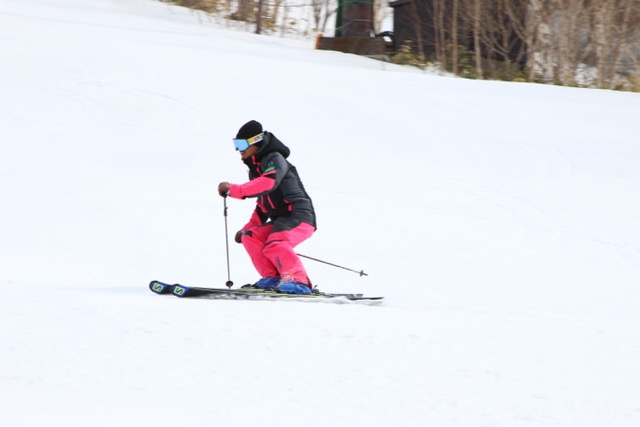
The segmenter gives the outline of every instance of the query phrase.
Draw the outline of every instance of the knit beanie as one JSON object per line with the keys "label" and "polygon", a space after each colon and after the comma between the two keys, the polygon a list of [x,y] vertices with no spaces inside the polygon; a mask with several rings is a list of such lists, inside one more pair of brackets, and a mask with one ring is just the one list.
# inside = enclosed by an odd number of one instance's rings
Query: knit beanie
{"label": "knit beanie", "polygon": [[243,125],[239,130],[236,136],[236,139],[248,139],[253,137],[263,132],[262,126],[258,121],[252,120]]}

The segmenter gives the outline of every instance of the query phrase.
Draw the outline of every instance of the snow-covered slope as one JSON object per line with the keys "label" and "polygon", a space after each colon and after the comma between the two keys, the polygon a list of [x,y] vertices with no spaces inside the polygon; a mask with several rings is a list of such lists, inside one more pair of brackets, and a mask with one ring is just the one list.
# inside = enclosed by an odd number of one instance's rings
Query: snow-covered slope
{"label": "snow-covered slope", "polygon": [[[313,51],[313,41],[292,41],[217,28],[184,9],[149,0],[5,0],[0,3],[0,302],[0,385],[3,426],[65,425],[456,426],[636,426],[640,421],[640,201],[639,94],[445,78],[341,53]],[[298,248],[301,253],[369,273],[367,278],[307,260],[310,276],[322,290],[386,295],[383,306],[273,302],[181,300],[154,295],[145,287],[151,279],[222,287],[227,278],[222,200],[215,192],[219,181],[243,182],[247,173],[230,141],[239,126],[255,118],[293,149],[291,157],[316,205],[320,226],[315,236]],[[231,245],[231,277],[238,285],[258,279],[241,247]],[[245,223],[253,207],[251,201],[229,200],[229,226],[233,232]]]}

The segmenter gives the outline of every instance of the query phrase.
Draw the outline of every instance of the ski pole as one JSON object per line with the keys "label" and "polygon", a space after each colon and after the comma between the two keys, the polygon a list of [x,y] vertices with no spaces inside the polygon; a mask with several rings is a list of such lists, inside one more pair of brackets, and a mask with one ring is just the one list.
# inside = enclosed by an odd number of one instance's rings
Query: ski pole
{"label": "ski pole", "polygon": [[230,269],[229,246],[228,227],[227,212],[228,208],[227,207],[227,199],[226,194],[223,198],[224,202],[224,219],[225,227],[226,249],[226,258],[227,266],[228,280],[225,285],[229,288],[233,287],[233,283],[230,278]]}
{"label": "ski pole", "polygon": [[362,277],[363,276],[369,276],[363,270],[359,271],[348,268],[341,266],[328,262],[315,258],[301,254],[296,254],[301,257],[332,266],[343,269],[349,271],[357,273]]}

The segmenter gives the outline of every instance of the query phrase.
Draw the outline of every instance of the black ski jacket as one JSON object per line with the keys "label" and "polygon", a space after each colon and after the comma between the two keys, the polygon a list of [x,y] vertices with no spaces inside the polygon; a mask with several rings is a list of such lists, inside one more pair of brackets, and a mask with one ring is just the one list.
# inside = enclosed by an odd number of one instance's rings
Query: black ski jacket
{"label": "black ski jacket", "polygon": [[265,131],[263,140],[255,155],[244,160],[249,169],[249,182],[242,184],[230,184],[230,196],[236,198],[257,197],[256,208],[249,223],[242,230],[246,230],[265,223],[270,220],[276,222],[276,226],[281,229],[290,229],[304,222],[316,227],[316,216],[312,201],[306,191],[294,166],[286,160],[290,154],[290,149],[286,146],[272,133]]}

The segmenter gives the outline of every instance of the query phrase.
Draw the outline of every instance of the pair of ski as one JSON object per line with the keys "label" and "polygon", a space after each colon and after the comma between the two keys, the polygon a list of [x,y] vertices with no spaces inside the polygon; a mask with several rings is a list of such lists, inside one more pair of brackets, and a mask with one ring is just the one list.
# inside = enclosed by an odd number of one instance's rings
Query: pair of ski
{"label": "pair of ski", "polygon": [[248,287],[243,287],[239,289],[212,288],[204,287],[194,287],[177,284],[169,284],[155,280],[150,282],[149,287],[151,291],[157,294],[170,294],[182,298],[189,298],[228,299],[273,299],[277,298],[290,299],[332,299],[352,301],[380,301],[384,297],[367,297],[361,294],[335,293],[326,293],[315,290],[312,294],[291,294],[283,293],[270,289],[263,289]]}

